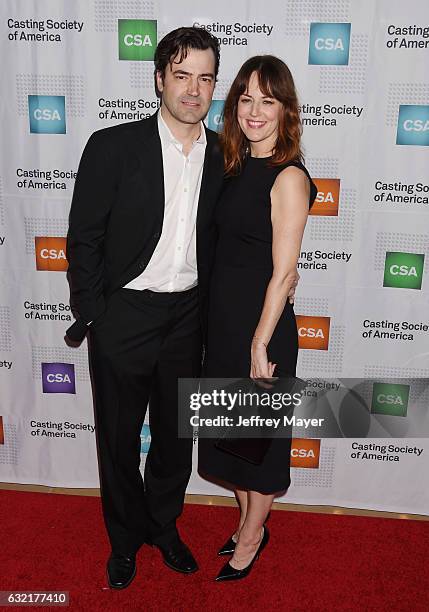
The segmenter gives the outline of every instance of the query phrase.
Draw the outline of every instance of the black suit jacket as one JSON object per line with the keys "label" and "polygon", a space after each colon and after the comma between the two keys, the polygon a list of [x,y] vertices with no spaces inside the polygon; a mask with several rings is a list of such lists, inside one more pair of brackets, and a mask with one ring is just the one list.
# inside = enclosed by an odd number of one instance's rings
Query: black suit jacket
{"label": "black suit jacket", "polygon": [[[86,324],[100,317],[104,313],[106,301],[111,294],[139,275],[146,267],[160,238],[163,224],[165,199],[162,152],[156,114],[150,118],[103,129],[92,134],[82,154],[75,185],[70,214],[67,242],[68,275],[71,292],[71,305],[77,320],[67,331],[68,338],[78,341],[82,340],[88,328]],[[215,245],[216,232],[213,220],[214,207],[221,188],[223,176],[223,161],[216,133],[206,129],[207,142],[196,223],[197,259],[201,320],[204,336],[206,331],[208,286]]]}

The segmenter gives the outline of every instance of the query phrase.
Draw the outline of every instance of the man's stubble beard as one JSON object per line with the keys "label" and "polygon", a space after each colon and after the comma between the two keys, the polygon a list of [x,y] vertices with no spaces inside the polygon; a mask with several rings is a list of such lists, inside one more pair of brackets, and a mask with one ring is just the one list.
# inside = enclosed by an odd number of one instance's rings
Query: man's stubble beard
{"label": "man's stubble beard", "polygon": [[189,125],[195,125],[203,121],[209,112],[210,103],[205,111],[195,110],[194,112],[190,109],[182,108],[180,107],[181,103],[180,101],[172,108],[163,100],[162,102],[168,112],[173,118],[182,123]]}

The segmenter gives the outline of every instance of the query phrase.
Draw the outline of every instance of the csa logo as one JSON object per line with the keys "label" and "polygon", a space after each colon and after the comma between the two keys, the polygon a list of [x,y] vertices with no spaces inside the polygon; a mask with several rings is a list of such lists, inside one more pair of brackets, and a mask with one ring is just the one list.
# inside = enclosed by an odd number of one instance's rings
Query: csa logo
{"label": "csa logo", "polygon": [[154,53],[157,45],[157,20],[118,19],[119,60],[144,61],[153,61],[154,57]]}
{"label": "csa logo", "polygon": [[429,146],[429,105],[400,105],[399,109],[396,142],[397,145],[408,145]]}
{"label": "csa logo", "polygon": [[141,454],[146,454],[148,453],[151,441],[151,435],[149,425],[145,424],[143,424],[143,425],[140,436],[141,440]]}
{"label": "csa logo", "polygon": [[424,254],[419,254],[396,252],[387,252],[385,262],[383,286],[388,287],[415,289],[421,290],[424,264]]}
{"label": "csa logo", "polygon": [[35,237],[36,267],[37,271],[67,271],[68,267],[68,263],[65,255],[66,249],[66,238],[62,237]]}
{"label": "csa logo", "polygon": [[299,348],[305,349],[328,350],[329,344],[330,322],[330,317],[317,317],[302,315],[297,315],[296,319],[298,331]]}
{"label": "csa logo", "polygon": [[407,411],[410,387],[409,385],[388,383],[374,383],[373,388],[371,406],[371,413],[398,416],[402,417],[407,415]]}
{"label": "csa logo", "polygon": [[208,115],[207,124],[208,122],[208,128],[217,132],[222,131],[223,127],[223,118],[224,100],[213,100],[211,104],[210,109]]}
{"label": "csa logo", "polygon": [[351,27],[351,23],[310,23],[309,59],[308,62],[311,65],[348,65]]}
{"label": "csa logo", "polygon": [[2,445],[5,443],[4,438],[4,431],[3,422],[3,418],[4,417],[0,416],[0,444]]}
{"label": "csa logo", "polygon": [[314,203],[310,210],[309,214],[319,216],[338,216],[340,187],[340,179],[321,179],[315,178],[313,180],[317,187],[318,192]]}
{"label": "csa logo", "polygon": [[291,446],[291,467],[300,468],[319,468],[320,450],[321,439],[293,438]]}
{"label": "csa logo", "polygon": [[50,96],[28,95],[29,118],[30,126],[30,133],[43,134],[66,134],[65,96]]}
{"label": "csa logo", "polygon": [[75,394],[75,375],[74,364],[58,363],[42,363],[42,385],[43,393],[64,393]]}

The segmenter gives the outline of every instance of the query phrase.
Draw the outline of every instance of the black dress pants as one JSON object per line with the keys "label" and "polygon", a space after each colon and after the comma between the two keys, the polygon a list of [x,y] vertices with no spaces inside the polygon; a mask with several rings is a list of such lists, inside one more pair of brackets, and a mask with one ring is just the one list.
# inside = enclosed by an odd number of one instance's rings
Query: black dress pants
{"label": "black dress pants", "polygon": [[[143,542],[148,539],[159,545],[167,545],[177,538],[176,519],[182,513],[185,491],[192,470],[192,439],[178,438],[178,401],[177,382],[179,377],[196,377],[200,375],[202,347],[198,300],[198,288],[176,293],[160,293],[122,289],[113,294],[108,301],[106,310],[101,319],[93,323],[90,329],[90,356],[94,396],[101,492],[104,519],[113,551],[127,553],[137,551]],[[141,441],[140,435],[148,403],[151,442],[145,466],[144,482],[139,469]]]}

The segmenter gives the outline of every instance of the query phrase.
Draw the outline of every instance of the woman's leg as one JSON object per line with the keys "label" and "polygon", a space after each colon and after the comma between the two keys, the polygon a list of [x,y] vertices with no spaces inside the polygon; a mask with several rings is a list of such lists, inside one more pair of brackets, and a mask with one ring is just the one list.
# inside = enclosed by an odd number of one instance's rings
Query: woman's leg
{"label": "woman's leg", "polygon": [[262,529],[273,502],[274,495],[270,494],[264,494],[254,491],[247,491],[248,500],[246,516],[243,524],[240,530],[239,537],[233,556],[230,563],[234,569],[243,569],[251,562],[260,544],[263,534]]}
{"label": "woman's leg", "polygon": [[248,504],[248,491],[244,490],[236,489],[234,491],[238,504],[239,504],[240,514],[239,524],[237,529],[233,535],[233,541],[237,542],[241,530],[246,519]]}

